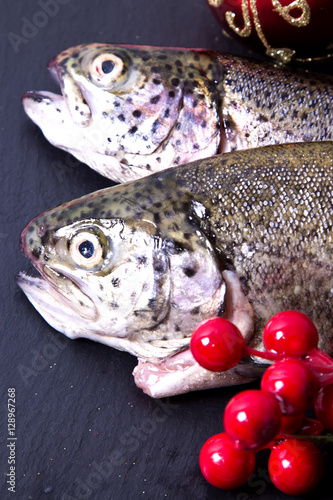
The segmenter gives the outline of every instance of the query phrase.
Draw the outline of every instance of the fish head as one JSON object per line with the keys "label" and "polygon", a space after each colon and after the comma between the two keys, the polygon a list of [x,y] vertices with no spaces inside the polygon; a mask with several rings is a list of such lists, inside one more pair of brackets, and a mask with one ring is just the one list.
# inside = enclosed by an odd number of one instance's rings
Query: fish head
{"label": "fish head", "polygon": [[220,80],[220,66],[212,52],[202,50],[176,49],[95,44],[75,46],[63,52],[50,61],[49,68],[60,84],[62,95],[57,95],[50,92],[28,92],[23,98],[23,105],[27,114],[42,130],[47,139],[53,144],[71,153],[103,175],[121,182],[142,176],[164,168],[215,154],[220,142],[219,95],[217,85]]}
{"label": "fish head", "polygon": [[[21,273],[18,277],[18,283],[34,306],[52,327],[72,338],[85,337],[131,353],[145,359],[159,359],[173,354],[188,345],[192,331],[199,321],[213,314],[217,314],[223,302],[224,287],[218,259],[213,247],[194,225],[186,220],[186,216],[181,210],[183,201],[170,201],[167,196],[164,200],[153,194],[154,187],[145,186],[145,191],[139,190],[141,201],[137,201],[135,184],[131,183],[117,186],[93,193],[48,211],[31,221],[23,231],[21,237],[22,248],[40,274],[38,278]],[[154,200],[152,207],[147,207],[149,200]],[[164,221],[160,214],[167,214]]]}
{"label": "fish head", "polygon": [[[143,324],[155,325],[166,313],[169,296],[164,290],[168,285],[168,268],[165,262],[163,276],[158,281],[154,277],[154,268],[157,264],[154,254],[154,235],[156,228],[147,220],[133,226],[130,220],[109,216],[105,218],[93,217],[103,198],[102,194],[96,198],[85,197],[83,202],[70,203],[49,211],[33,220],[22,232],[21,241],[22,248],[40,274],[39,279],[20,274],[19,283],[37,309],[52,326],[72,338],[85,337],[108,344],[108,338],[113,337],[112,346],[116,342],[115,347],[122,348],[122,339],[129,337],[142,328]],[[154,309],[146,308],[149,303],[154,302]],[[91,206],[88,216],[86,203]]]}

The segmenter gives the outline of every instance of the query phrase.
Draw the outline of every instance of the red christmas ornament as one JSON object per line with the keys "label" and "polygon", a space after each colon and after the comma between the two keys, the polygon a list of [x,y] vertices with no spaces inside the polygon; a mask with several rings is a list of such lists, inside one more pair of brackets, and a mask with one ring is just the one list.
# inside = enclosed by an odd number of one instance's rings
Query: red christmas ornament
{"label": "red christmas ornament", "polygon": [[222,26],[228,33],[237,38],[251,48],[264,52],[271,57],[286,63],[294,59],[311,59],[319,57],[328,57],[333,55],[333,38],[332,33],[333,11],[333,0],[206,0],[212,10]]}

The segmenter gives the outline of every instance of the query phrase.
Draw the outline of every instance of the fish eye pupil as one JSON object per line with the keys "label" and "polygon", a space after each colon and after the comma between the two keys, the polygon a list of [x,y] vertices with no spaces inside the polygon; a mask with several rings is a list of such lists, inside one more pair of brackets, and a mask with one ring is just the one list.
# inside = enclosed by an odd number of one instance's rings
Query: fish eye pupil
{"label": "fish eye pupil", "polygon": [[81,243],[78,248],[80,253],[83,257],[88,259],[91,258],[94,254],[95,249],[94,245],[91,241],[87,240]]}
{"label": "fish eye pupil", "polygon": [[104,74],[107,74],[111,73],[115,66],[114,62],[110,60],[107,60],[103,62],[101,68]]}

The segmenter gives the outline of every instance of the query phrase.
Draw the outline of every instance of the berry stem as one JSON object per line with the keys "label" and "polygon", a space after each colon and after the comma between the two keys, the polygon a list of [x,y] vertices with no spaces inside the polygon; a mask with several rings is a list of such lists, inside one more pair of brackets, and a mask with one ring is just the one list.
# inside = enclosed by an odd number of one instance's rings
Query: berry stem
{"label": "berry stem", "polygon": [[320,373],[322,374],[317,374],[321,385],[323,387],[333,384],[333,373],[329,374],[324,374]]}
{"label": "berry stem", "polygon": [[[312,348],[309,352],[307,356],[303,359],[319,379],[321,384],[326,386],[327,385],[333,383],[333,358],[317,348]],[[243,356],[254,356],[274,362],[284,360],[285,356],[281,354],[275,353],[271,351],[261,351],[252,348],[248,346],[244,346]]]}
{"label": "berry stem", "polygon": [[305,361],[311,364],[310,366],[317,370],[317,369],[327,373],[333,373],[333,358],[328,355],[321,350],[317,348],[312,348],[309,352],[305,358]]}
{"label": "berry stem", "polygon": [[309,441],[320,444],[322,443],[324,444],[328,444],[333,445],[333,434],[326,434],[318,435],[314,435],[288,434],[282,434],[277,437],[278,440],[280,438],[278,437],[285,438],[290,438]]}
{"label": "berry stem", "polygon": [[252,348],[248,346],[245,346],[244,351],[244,356],[245,356],[249,355],[258,357],[271,361],[279,361],[285,358],[283,357],[285,356],[269,351],[260,351]]}
{"label": "berry stem", "polygon": [[318,348],[314,348],[309,351],[308,355],[304,359],[309,367],[315,374],[320,382],[321,386],[325,386],[333,383],[333,359],[328,355],[319,349]]}

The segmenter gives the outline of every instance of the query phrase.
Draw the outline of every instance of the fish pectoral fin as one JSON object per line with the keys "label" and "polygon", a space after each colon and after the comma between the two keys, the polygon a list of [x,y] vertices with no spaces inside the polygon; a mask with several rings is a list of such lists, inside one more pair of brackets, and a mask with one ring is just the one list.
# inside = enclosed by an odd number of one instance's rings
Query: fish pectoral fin
{"label": "fish pectoral fin", "polygon": [[[188,347],[160,362],[140,359],[138,365],[133,372],[136,385],[152,398],[158,398],[185,393],[191,391],[246,383],[254,380],[262,375],[263,369],[251,360],[246,361],[225,372],[211,372],[201,367],[194,359]],[[223,317],[233,322],[240,330],[247,344],[254,333],[254,316],[252,307],[245,294],[237,272],[224,270],[222,273],[226,286],[225,300]]]}
{"label": "fish pectoral fin", "polygon": [[246,296],[242,287],[242,284],[237,273],[235,271],[223,270],[222,275],[226,285],[226,289],[224,307],[224,312],[223,317],[233,323],[238,327],[242,334],[246,343],[248,344],[254,332],[254,314],[253,309]]}
{"label": "fish pectoral fin", "polygon": [[243,370],[238,374],[238,365],[230,370],[223,372],[211,372],[201,367],[194,359],[189,348],[180,352],[160,363],[154,363],[140,360],[133,372],[135,383],[140,388],[148,395],[154,398],[161,398],[186,393],[192,391],[226,386],[237,385],[250,382],[256,379],[258,375],[255,373],[251,376],[251,367],[256,365],[250,362],[247,375]]}

